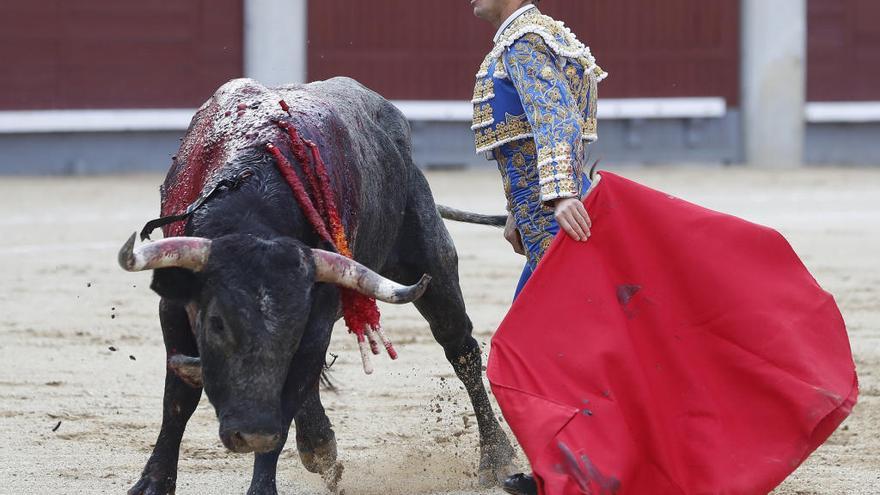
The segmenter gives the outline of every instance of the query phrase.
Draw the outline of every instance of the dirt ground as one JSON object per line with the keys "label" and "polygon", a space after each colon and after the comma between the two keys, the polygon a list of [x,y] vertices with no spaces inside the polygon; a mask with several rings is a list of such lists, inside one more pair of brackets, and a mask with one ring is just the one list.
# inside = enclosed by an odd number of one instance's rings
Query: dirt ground
{"label": "dirt ground", "polygon": [[[149,290],[149,273],[126,274],[116,266],[115,253],[124,240],[157,212],[159,175],[91,178],[0,178],[0,282],[0,494],[123,493],[138,477],[158,432],[165,363],[157,315],[158,297]],[[847,322],[861,381],[861,397],[853,415],[776,493],[788,495],[880,493],[880,222],[880,169],[811,169],[787,171],[694,167],[690,168],[622,168],[616,172],[692,201],[777,228],[787,237],[821,284],[836,296]],[[467,399],[424,322],[412,307],[383,306],[383,323],[396,343],[401,360],[376,359],[374,376],[363,375],[353,339],[338,325],[330,349],[340,356],[332,371],[341,391],[324,395],[346,469],[341,485],[348,495],[502,493],[476,489],[477,436]],[[449,224],[460,254],[462,285],[477,338],[486,345],[506,312],[522,263],[494,229]],[[250,480],[252,456],[227,453],[219,441],[213,409],[204,397],[187,430],[181,453],[178,494],[245,493]],[[501,212],[503,203],[500,181],[493,171],[433,172],[428,175],[438,202],[484,212]],[[287,448],[279,464],[279,493],[326,494],[321,478],[302,469],[294,447]]]}

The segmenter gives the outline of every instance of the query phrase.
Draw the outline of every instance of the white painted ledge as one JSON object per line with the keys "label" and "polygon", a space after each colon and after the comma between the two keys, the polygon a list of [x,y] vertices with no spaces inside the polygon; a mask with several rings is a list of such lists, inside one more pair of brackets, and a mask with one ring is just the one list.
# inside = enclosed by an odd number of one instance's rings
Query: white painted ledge
{"label": "white painted ledge", "polygon": [[0,111],[0,134],[103,132],[181,131],[187,129],[196,109],[131,109],[113,109],[111,110],[49,110],[27,111]]}
{"label": "white painted ledge", "polygon": [[603,99],[599,97],[598,110],[598,119],[683,119],[694,118],[723,118],[727,112],[726,99],[719,97],[666,98]]}
{"label": "white painted ledge", "polygon": [[392,103],[411,121],[459,122],[471,121],[473,117],[473,104],[463,101],[433,101],[411,100],[393,100]]}
{"label": "white painted ledge", "polygon": [[[196,109],[112,109],[108,110],[48,110],[26,111],[0,111],[0,134],[104,132],[133,132],[182,131],[186,130]],[[724,98],[654,98],[650,99],[600,99],[598,110],[598,119],[670,119],[693,118],[721,118],[726,114],[727,108]],[[461,101],[392,101],[410,121],[457,122],[469,122],[472,118],[472,103]]]}
{"label": "white painted ledge", "polygon": [[806,104],[805,112],[807,122],[812,123],[865,123],[880,122],[880,101],[866,101],[864,102],[811,102]]}
{"label": "white painted ledge", "polygon": [[[721,118],[726,114],[727,108],[725,98],[651,98],[617,99],[600,98],[598,106],[598,118],[611,120],[624,119],[670,119],[693,118]],[[411,121],[468,121],[472,119],[473,106],[470,102],[447,101],[413,101],[400,100],[392,101]]]}

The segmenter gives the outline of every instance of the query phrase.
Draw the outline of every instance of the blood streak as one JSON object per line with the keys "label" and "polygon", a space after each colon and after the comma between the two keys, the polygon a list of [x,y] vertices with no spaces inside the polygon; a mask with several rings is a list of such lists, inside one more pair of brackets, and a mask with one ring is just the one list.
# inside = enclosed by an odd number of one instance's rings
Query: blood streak
{"label": "blood streak", "polygon": [[[191,130],[192,141],[185,143],[173,165],[173,173],[169,175],[163,188],[162,217],[182,213],[197,198],[204,186],[207,179],[226,163],[226,150],[222,143],[214,137],[215,120],[220,109],[216,102],[212,102],[204,111]],[[185,222],[181,221],[163,227],[164,237],[179,236],[184,234]]]}
{"label": "blood streak", "polygon": [[[311,197],[307,194],[304,185],[285,156],[276,145],[270,144],[266,147],[276,159],[276,165],[294,193],[298,203],[317,233],[325,240],[334,245],[339,253],[349,258],[353,256],[339,213],[334,192],[318,146],[313,142],[302,138],[294,126],[287,121],[279,120],[275,124],[286,132],[290,149],[296,160],[300,165],[311,190]],[[343,309],[343,317],[350,332],[356,335],[358,342],[365,342],[368,328],[379,328],[380,314],[375,300],[350,289],[340,289]],[[391,359],[397,359],[397,353],[390,341],[383,342]],[[282,99],[279,103],[283,109],[288,110],[287,105]]]}

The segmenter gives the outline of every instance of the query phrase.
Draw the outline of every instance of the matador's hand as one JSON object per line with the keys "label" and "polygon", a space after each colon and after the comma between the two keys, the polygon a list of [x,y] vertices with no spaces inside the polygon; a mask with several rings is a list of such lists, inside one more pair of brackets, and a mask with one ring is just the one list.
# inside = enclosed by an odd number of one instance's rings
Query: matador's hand
{"label": "matador's hand", "polygon": [[504,230],[504,238],[510,243],[517,254],[525,255],[525,250],[522,241],[521,235],[517,228],[516,223],[512,214],[509,214]]}
{"label": "matador's hand", "polygon": [[591,220],[582,202],[576,198],[564,198],[555,201],[554,206],[555,211],[554,215],[557,222],[564,231],[572,238],[577,241],[585,241],[591,236]]}

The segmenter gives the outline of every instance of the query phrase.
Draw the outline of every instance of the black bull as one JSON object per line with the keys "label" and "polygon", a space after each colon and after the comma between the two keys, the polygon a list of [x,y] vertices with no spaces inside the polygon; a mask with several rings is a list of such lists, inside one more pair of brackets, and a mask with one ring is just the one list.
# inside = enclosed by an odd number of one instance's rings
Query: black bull
{"label": "black bull", "polygon": [[[218,416],[222,443],[235,452],[256,452],[250,493],[275,493],[276,464],[293,420],[301,459],[308,470],[331,476],[338,470],[335,436],[320,400],[318,384],[334,323],[340,316],[339,284],[393,302],[407,302],[424,291],[423,273],[433,277],[423,295],[414,302],[467,391],[477,417],[480,439],[480,483],[493,484],[510,472],[513,450],[493,414],[481,377],[481,356],[459,287],[456,251],[423,175],[412,162],[408,122],[392,104],[349,78],[336,78],[328,81],[268,89],[251,80],[234,80],[222,86],[194,117],[162,190],[162,214],[178,213],[218,179],[246,175],[239,185],[216,193],[186,220],[166,227],[166,236],[185,236],[133,248],[129,241],[120,253],[120,262],[129,270],[155,269],[152,287],[161,297],[160,318],[169,364],[166,374],[161,431],[141,477],[129,494],[174,493],[179,449],[184,429],[200,398],[202,385]],[[326,165],[352,251],[369,282],[351,285],[327,275],[327,249],[308,222],[265,145],[276,143],[302,178],[301,164],[295,161],[278,121],[290,122],[303,137],[317,143]],[[401,287],[388,279],[416,285]]]}

